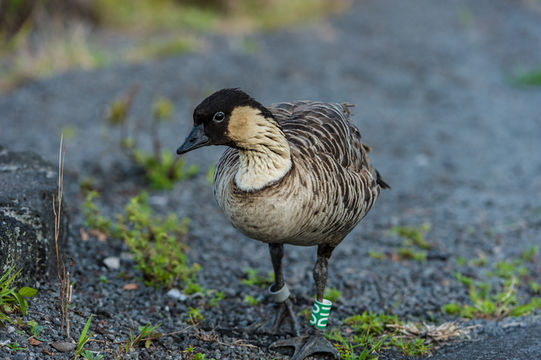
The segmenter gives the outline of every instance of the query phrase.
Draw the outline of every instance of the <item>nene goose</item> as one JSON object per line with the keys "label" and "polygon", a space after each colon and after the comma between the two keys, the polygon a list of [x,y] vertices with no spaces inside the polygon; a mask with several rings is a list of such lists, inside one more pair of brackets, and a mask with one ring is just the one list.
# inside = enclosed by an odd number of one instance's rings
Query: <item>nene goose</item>
{"label": "nene goose", "polygon": [[[239,89],[223,89],[209,96],[196,107],[193,114],[194,127],[176,153],[181,154],[208,145],[225,145],[229,147],[218,162],[214,178],[214,192],[218,203],[233,226],[249,237],[268,243],[276,280],[269,289],[270,299],[280,304],[271,329],[277,332],[285,318],[290,317],[296,337],[276,342],[271,347],[291,346],[295,350],[292,359],[300,360],[312,354],[323,352],[339,358],[338,352],[322,335],[330,309],[330,302],[323,299],[327,276],[327,267],[332,251],[369,211],[382,188],[389,187],[372,168],[367,155],[369,147],[362,143],[359,131],[350,121],[348,105],[307,101],[280,103],[265,107]],[[282,271],[283,244],[303,246],[317,246],[317,259],[313,272],[317,295],[311,322],[315,328],[310,334],[301,336]]]}

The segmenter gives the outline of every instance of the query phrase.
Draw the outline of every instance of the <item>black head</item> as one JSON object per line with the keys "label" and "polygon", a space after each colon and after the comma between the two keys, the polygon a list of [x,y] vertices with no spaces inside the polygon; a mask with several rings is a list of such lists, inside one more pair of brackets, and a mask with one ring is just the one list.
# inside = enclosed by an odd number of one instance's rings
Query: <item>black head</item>
{"label": "black head", "polygon": [[[272,119],[273,116],[271,112],[244,92],[238,89],[223,89],[214,93],[202,101],[195,109],[193,115],[194,126],[182,145],[177,150],[177,154],[182,154],[200,147],[211,145],[225,145],[236,147],[240,129],[246,128],[241,123],[245,120],[245,116],[239,116],[239,109],[247,109],[254,110],[259,114],[266,118]],[[238,134],[232,134],[233,131]]]}

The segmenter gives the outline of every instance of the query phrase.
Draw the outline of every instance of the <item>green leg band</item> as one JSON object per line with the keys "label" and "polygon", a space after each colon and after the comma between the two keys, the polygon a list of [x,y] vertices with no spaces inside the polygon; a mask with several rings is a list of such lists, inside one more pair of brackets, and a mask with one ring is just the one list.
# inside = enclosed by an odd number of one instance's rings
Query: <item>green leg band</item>
{"label": "green leg band", "polygon": [[311,316],[310,325],[312,325],[319,329],[325,329],[329,318],[330,312],[332,306],[332,302],[324,298],[322,302],[315,300]]}

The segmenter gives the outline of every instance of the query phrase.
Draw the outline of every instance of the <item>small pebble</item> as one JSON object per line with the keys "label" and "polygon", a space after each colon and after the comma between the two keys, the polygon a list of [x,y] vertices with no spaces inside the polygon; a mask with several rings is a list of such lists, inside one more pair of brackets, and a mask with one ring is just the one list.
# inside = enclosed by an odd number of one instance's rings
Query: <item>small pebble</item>
{"label": "small pebble", "polygon": [[103,262],[108,269],[111,270],[118,270],[120,267],[120,258],[118,257],[108,257],[104,259]]}
{"label": "small pebble", "polygon": [[172,288],[174,289],[170,289],[167,293],[167,297],[168,296],[180,301],[184,301],[189,297],[187,296],[179,290],[175,288]]}
{"label": "small pebble", "polygon": [[77,347],[76,346],[74,343],[66,342],[54,342],[50,345],[58,351],[61,352],[68,352],[73,350]]}

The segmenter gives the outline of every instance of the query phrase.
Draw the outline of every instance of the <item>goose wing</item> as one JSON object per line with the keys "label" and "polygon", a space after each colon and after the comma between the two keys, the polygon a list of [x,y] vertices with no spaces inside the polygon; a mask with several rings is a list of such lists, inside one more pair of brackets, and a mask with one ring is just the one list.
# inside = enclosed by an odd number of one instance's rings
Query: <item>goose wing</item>
{"label": "goose wing", "polygon": [[310,152],[326,153],[342,166],[354,172],[359,172],[366,168],[372,174],[372,169],[367,154],[370,148],[361,142],[361,135],[359,131],[352,123],[349,118],[351,105],[345,104],[304,101],[289,103],[277,103],[268,107],[280,124],[289,142],[299,150],[304,156],[310,156]]}

